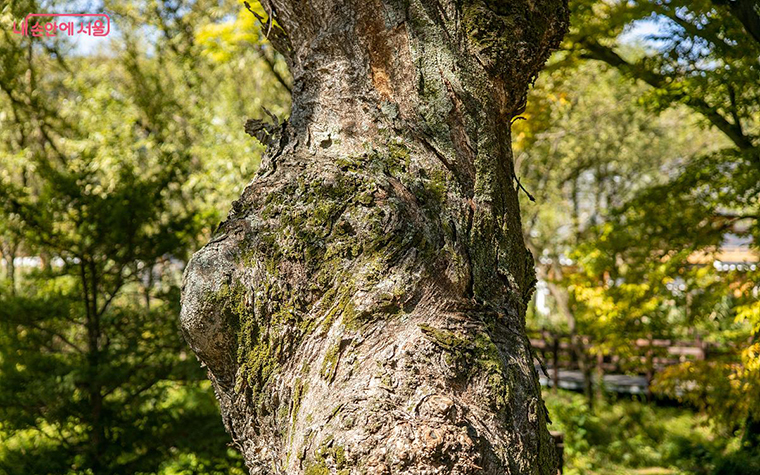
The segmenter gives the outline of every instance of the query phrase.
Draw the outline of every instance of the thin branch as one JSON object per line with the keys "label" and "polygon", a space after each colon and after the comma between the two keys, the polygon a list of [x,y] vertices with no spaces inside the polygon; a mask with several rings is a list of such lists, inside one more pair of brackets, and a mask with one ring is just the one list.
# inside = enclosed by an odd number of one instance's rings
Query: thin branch
{"label": "thin branch", "polygon": [[58,338],[64,343],[73,349],[80,354],[84,354],[84,350],[75,344],[70,341],[65,337],[58,333],[49,329],[40,326],[32,322],[25,322],[20,324],[23,325],[28,326]]}
{"label": "thin branch", "polygon": [[265,62],[277,81],[288,91],[288,93],[292,94],[292,87],[279,72],[275,68],[276,64],[273,59],[269,58],[261,46],[257,45],[257,50],[261,58]]}
{"label": "thin branch", "polygon": [[727,85],[729,95],[730,103],[730,112],[735,124],[739,131],[739,132],[743,133],[741,122],[738,112],[736,97],[736,93],[734,87],[730,84]]}
{"label": "thin branch", "polygon": [[517,184],[519,189],[521,189],[527,196],[530,200],[532,202],[536,202],[535,198],[534,198],[522,184],[516,174],[513,174],[513,178],[514,178]]}

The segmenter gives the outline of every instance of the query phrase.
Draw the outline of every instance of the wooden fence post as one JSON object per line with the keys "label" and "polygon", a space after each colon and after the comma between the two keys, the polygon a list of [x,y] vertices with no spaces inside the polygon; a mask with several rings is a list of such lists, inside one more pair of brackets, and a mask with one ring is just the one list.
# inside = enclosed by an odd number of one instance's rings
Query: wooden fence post
{"label": "wooden fence post", "polygon": [[702,361],[707,360],[709,347],[708,343],[704,341],[701,337],[701,335],[698,335],[696,339],[698,345],[701,351],[700,353],[696,359]]}
{"label": "wooden fence post", "polygon": [[604,355],[601,350],[597,353],[596,364],[596,386],[595,393],[596,397],[600,399],[603,395],[604,385]]}
{"label": "wooden fence post", "polygon": [[653,360],[654,356],[653,345],[653,335],[649,333],[648,338],[648,342],[646,354],[646,383],[647,381],[646,396],[648,401],[651,401],[652,397],[651,388],[651,383],[653,378],[654,370],[654,364]]}
{"label": "wooden fence post", "polygon": [[547,361],[546,352],[548,344],[547,333],[546,329],[542,327],[541,332],[541,338],[543,341],[543,345],[542,343],[540,351],[541,353],[541,359],[544,363],[545,362]]}
{"label": "wooden fence post", "polygon": [[560,475],[563,473],[564,457],[564,437],[563,433],[556,431],[550,431],[550,435],[552,436],[555,446],[555,451],[558,461],[558,467],[557,474]]}
{"label": "wooden fence post", "polygon": [[559,335],[555,334],[552,341],[552,355],[553,385],[556,391],[559,387],[560,380],[559,373],[559,346],[560,348]]}

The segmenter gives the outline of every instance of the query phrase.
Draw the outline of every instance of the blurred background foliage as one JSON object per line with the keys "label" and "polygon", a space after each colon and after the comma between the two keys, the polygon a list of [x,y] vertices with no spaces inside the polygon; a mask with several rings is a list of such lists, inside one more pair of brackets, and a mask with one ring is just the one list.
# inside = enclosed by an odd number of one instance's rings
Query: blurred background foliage
{"label": "blurred background foliage", "polygon": [[[245,473],[240,456],[229,447],[210,384],[182,338],[178,325],[180,272],[193,250],[201,246],[258,167],[262,147],[243,132],[245,119],[262,116],[262,106],[284,118],[289,108],[289,79],[282,59],[265,43],[253,16],[235,2],[204,1],[172,2],[137,0],[99,3],[15,1],[2,5],[0,40],[0,238],[5,269],[0,298],[0,474]],[[68,37],[34,38],[13,35],[10,25],[31,12],[107,11],[115,28],[112,36],[87,50]]]}
{"label": "blurred background foliage", "polygon": [[[3,264],[0,285],[0,474],[245,474],[241,458],[229,446],[209,383],[183,341],[178,325],[178,297],[184,263],[205,241],[256,171],[263,148],[242,129],[246,119],[288,116],[291,81],[283,60],[268,44],[254,15],[235,0],[5,1],[0,9],[0,250]],[[529,308],[528,329],[568,333],[589,383],[594,359],[613,353],[628,359],[627,372],[642,373],[635,342],[641,338],[701,339],[733,349],[729,357],[674,365],[655,375],[650,400],[618,398],[588,384],[584,395],[544,390],[554,429],[566,433],[566,473],[760,473],[760,310],[757,266],[722,269],[718,260],[727,240],[742,242],[752,256],[760,240],[760,40],[758,8],[752,0],[647,1],[572,0],[572,30],[530,93],[527,107],[513,129],[518,176],[527,193],[522,196],[525,241],[536,258],[540,297]],[[32,12],[108,12],[115,29],[108,38],[83,44],[65,37],[33,38],[12,34],[11,24]],[[268,16],[257,2],[250,2],[259,16]]]}
{"label": "blurred background foliage", "polygon": [[[586,473],[760,473],[760,274],[757,263],[760,224],[760,5],[753,1],[619,1],[573,0],[570,32],[532,91],[523,118],[515,123],[516,157],[521,182],[536,200],[523,199],[526,242],[536,257],[542,303],[529,309],[528,328],[568,334],[584,378],[585,397],[545,391],[551,414],[568,439],[569,473]],[[631,374],[646,374],[639,342],[655,339],[701,340],[723,350],[721,356],[669,366],[654,374],[649,401],[620,401],[593,384],[595,362],[614,355]],[[739,262],[727,260],[727,248],[738,248]],[[666,401],[678,408],[659,407]]]}

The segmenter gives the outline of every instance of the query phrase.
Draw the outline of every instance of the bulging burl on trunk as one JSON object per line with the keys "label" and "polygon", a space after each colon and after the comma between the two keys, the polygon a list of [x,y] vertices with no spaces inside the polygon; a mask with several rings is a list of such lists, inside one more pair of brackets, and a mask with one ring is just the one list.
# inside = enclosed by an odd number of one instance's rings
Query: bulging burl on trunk
{"label": "bulging burl on trunk", "polygon": [[568,12],[565,0],[467,1],[429,0],[272,0],[261,2],[274,20],[268,29],[271,42],[285,55],[294,78],[292,115],[273,139],[260,170],[207,245],[192,258],[185,272],[181,320],[186,340],[208,369],[227,429],[253,474],[554,474],[556,463],[530,347],[524,331],[524,312],[535,282],[532,260],[523,243],[510,142],[510,120],[519,111],[529,85],[564,32]]}

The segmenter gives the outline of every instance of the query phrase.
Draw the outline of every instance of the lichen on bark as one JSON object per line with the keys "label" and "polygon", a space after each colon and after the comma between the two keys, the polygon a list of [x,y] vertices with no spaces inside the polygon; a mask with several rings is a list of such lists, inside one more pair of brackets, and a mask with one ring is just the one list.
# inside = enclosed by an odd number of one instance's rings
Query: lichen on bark
{"label": "lichen on bark", "polygon": [[524,331],[524,312],[534,284],[532,261],[522,241],[508,127],[532,80],[567,26],[567,7],[563,0],[482,1],[384,0],[269,0],[261,3],[278,24],[276,44],[287,57],[294,79],[292,115],[268,150],[263,165],[208,244],[188,264],[183,285],[182,329],[189,344],[209,370],[226,427],[253,474],[471,473],[554,474],[555,462],[528,340]]}

